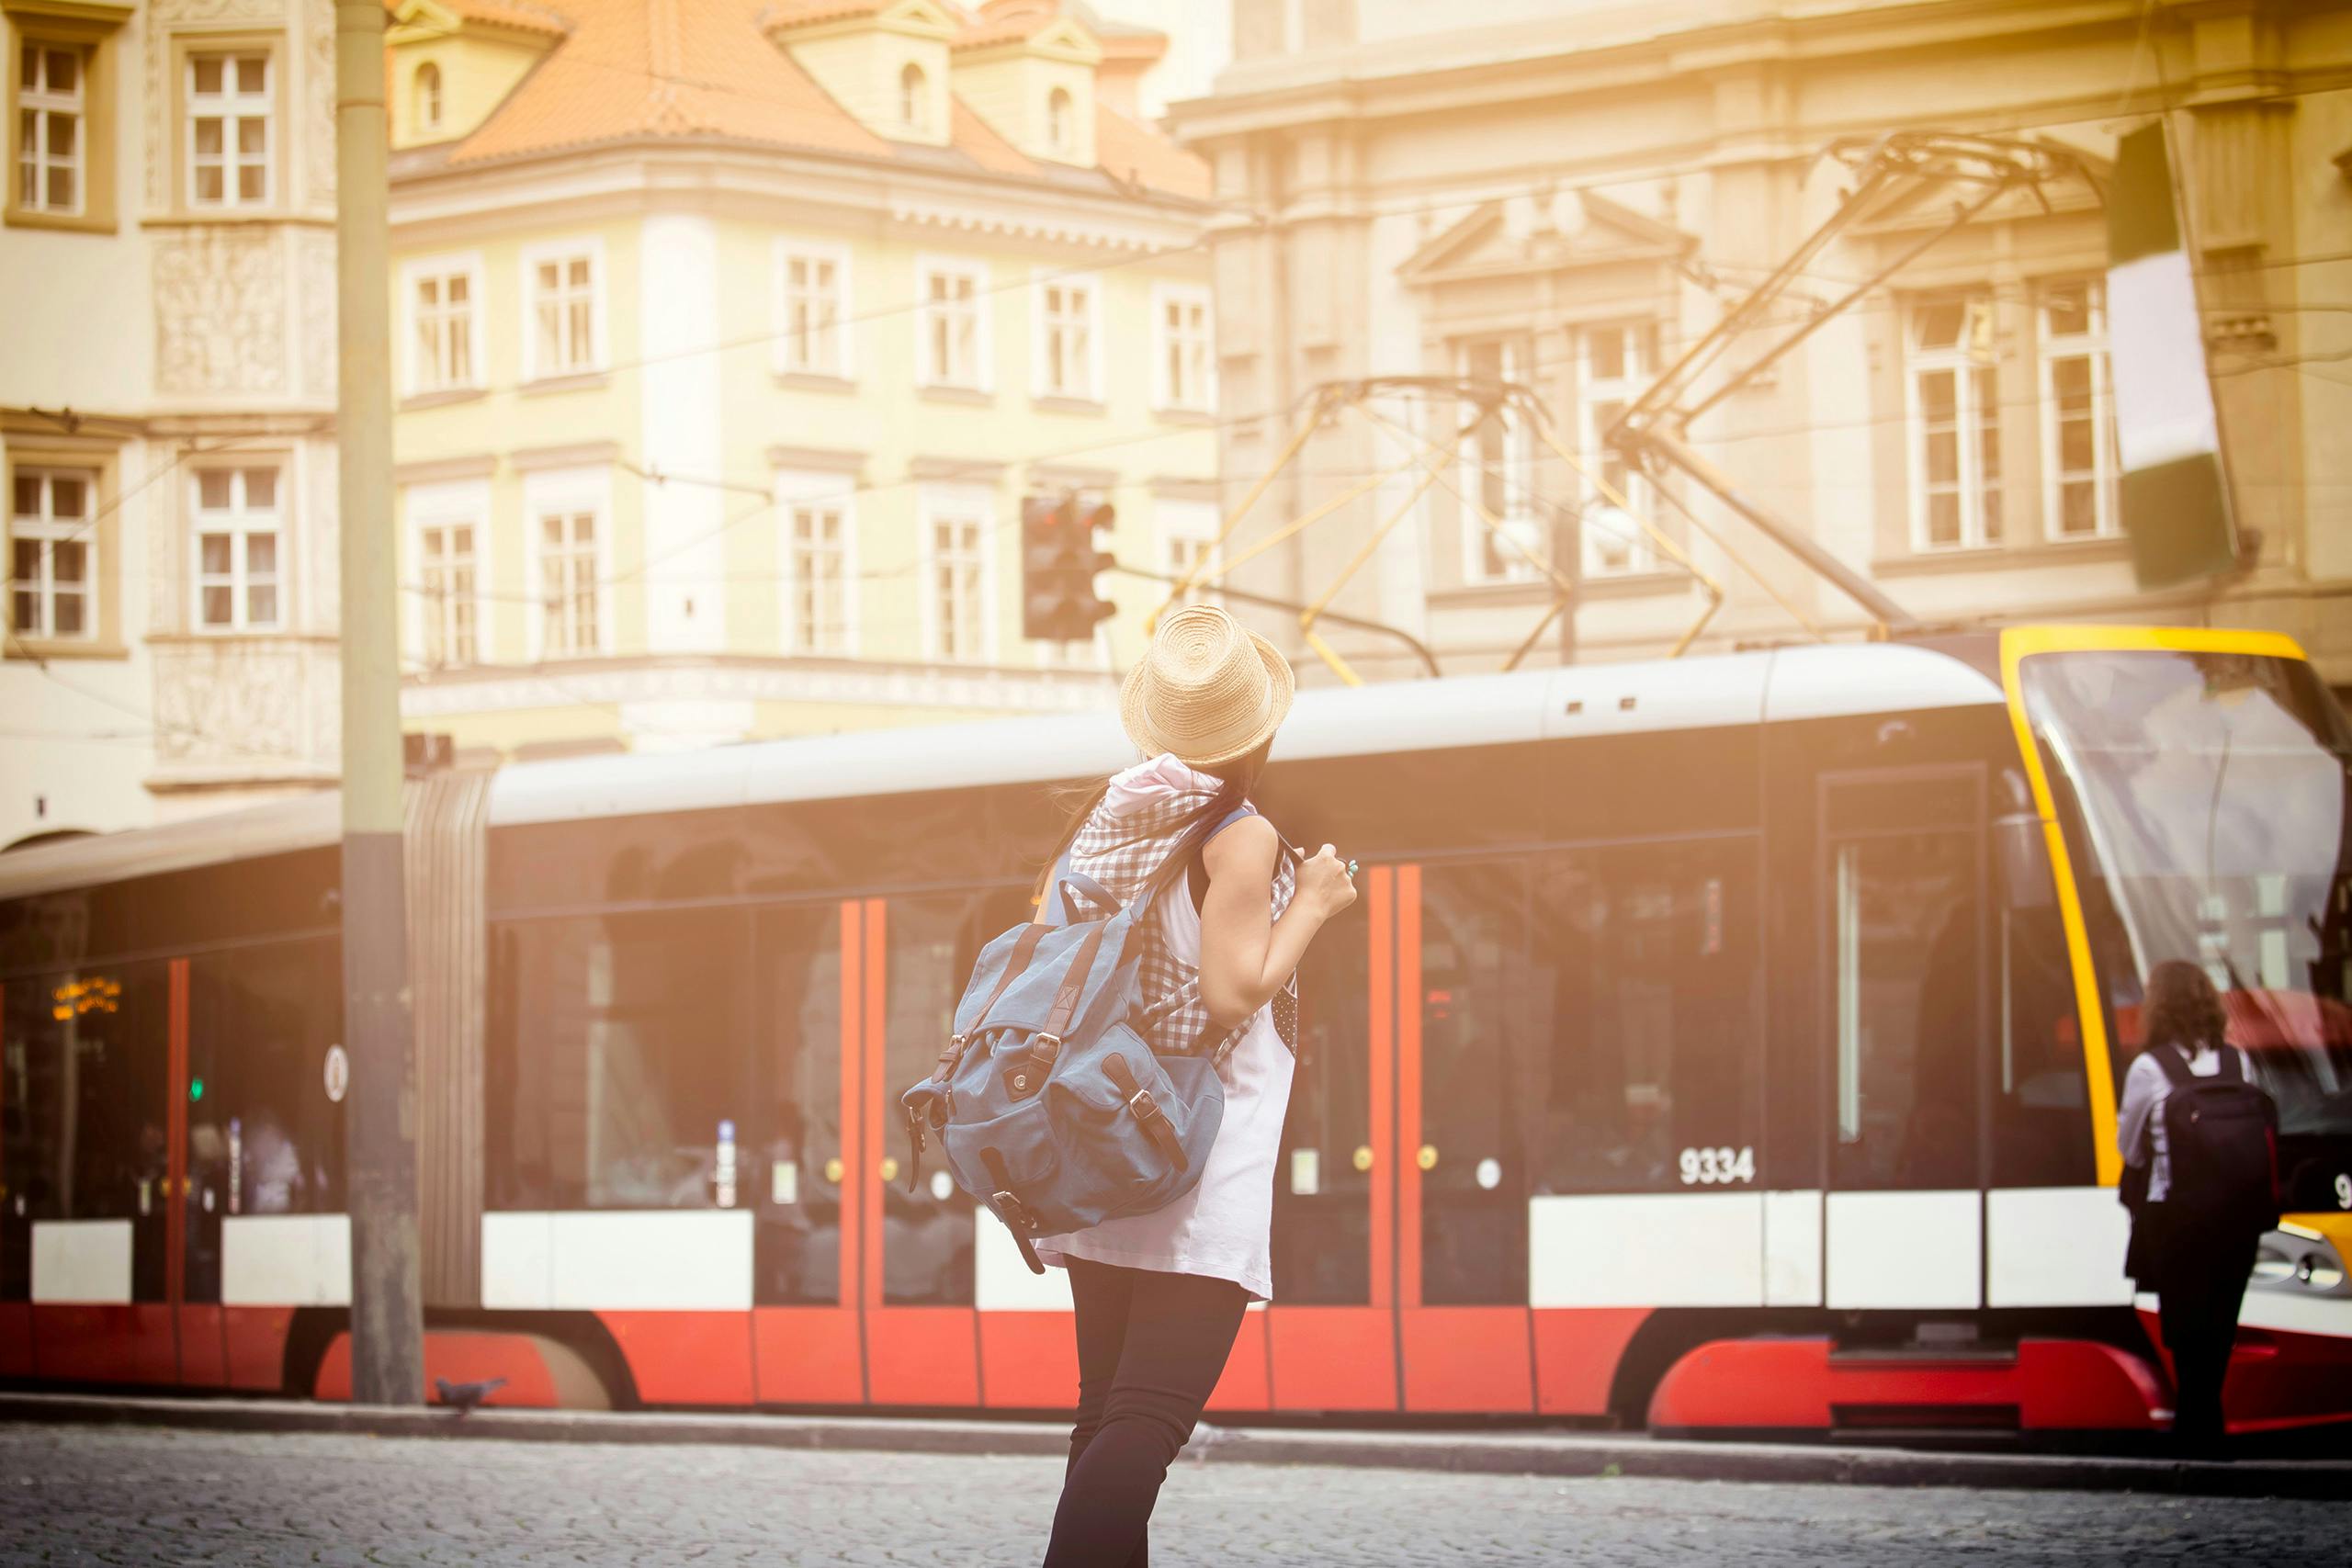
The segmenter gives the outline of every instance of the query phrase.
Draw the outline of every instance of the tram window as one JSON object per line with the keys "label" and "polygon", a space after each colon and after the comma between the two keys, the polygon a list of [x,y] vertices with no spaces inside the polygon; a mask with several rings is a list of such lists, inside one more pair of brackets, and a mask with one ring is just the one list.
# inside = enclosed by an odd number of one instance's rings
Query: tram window
{"label": "tram window", "polygon": [[842,955],[840,905],[828,902],[760,912],[755,918],[753,975],[761,991],[753,1067],[754,1115],[742,1155],[744,1200],[755,1212],[755,1300],[759,1304],[833,1303],[841,1300],[841,1223],[843,1185],[848,1182],[842,1122]]}
{"label": "tram window", "polygon": [[1524,1303],[1527,1299],[1527,1160],[1514,1079],[1533,1047],[1527,1002],[1533,991],[1526,863],[1430,864],[1422,872],[1420,921],[1421,1145],[1399,1153],[1421,1164],[1421,1292],[1427,1304]]}
{"label": "tram window", "polygon": [[1373,1182],[1388,1175],[1374,1168],[1371,1135],[1368,995],[1367,901],[1362,898],[1321,931],[1299,972],[1299,1055],[1274,1179],[1272,1265],[1275,1300],[1298,1304],[1364,1304],[1370,1301],[1370,1193]]}
{"label": "tram window", "polygon": [[1535,867],[1535,964],[1527,988],[1533,1036],[1549,1047],[1526,1056],[1520,1101],[1538,1160],[1533,1191],[1560,1194],[1697,1190],[1760,1184],[1769,1173],[1757,1170],[1763,1043],[1759,1020],[1755,843],[1746,839],[1571,851],[1543,856]]}
{"label": "tram window", "polygon": [[743,1204],[736,1133],[746,1114],[747,995],[744,916],[731,908],[639,912],[526,922],[512,928],[514,990],[502,1011],[513,1055],[489,1110],[488,1142],[493,1152],[493,1192],[538,1190],[554,1208],[641,1209],[732,1207]]}
{"label": "tram window", "polygon": [[35,1006],[35,986],[28,979],[0,987],[0,1302],[25,1301],[29,1293],[30,1191],[34,1169],[31,1149],[36,1122],[31,1097],[32,1023],[45,1013]]}
{"label": "tram window", "polygon": [[1977,1182],[1977,1086],[1980,1003],[1980,846],[1974,833],[1915,831],[1832,841],[1828,848],[1831,884],[1832,1178],[1844,1190],[1973,1188]]}
{"label": "tram window", "polygon": [[2045,894],[2040,902],[2004,908],[1997,918],[1998,1032],[1990,1043],[1993,1133],[1988,1185],[1996,1187],[2088,1186],[2096,1181],[2094,1144],[2088,1109],[2087,1077],[2067,953],[2056,907]]}
{"label": "tram window", "polygon": [[[31,1223],[46,1220],[130,1219],[133,1224],[133,1299],[163,1300],[165,1276],[164,1180],[167,1171],[168,976],[162,963],[52,973],[9,981],[6,988],[6,1046],[10,1102],[24,1109],[8,1119],[8,1233],[28,1238]],[[28,1292],[29,1258],[8,1266]]]}
{"label": "tram window", "polygon": [[193,959],[190,967],[187,1136],[190,1300],[217,1300],[220,1222],[231,1215],[344,1212],[345,1152],[342,1104],[328,1093],[327,1055],[341,1041],[341,976],[338,942],[322,939],[235,949]]}

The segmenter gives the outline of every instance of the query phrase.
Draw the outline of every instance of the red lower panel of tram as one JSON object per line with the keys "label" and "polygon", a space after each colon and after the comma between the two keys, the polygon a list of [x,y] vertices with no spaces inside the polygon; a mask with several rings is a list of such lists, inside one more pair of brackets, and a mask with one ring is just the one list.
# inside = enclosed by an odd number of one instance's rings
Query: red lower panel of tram
{"label": "red lower panel of tram", "polygon": [[33,1374],[32,1308],[28,1303],[0,1303],[0,1378],[30,1378]]}
{"label": "red lower panel of tram", "polygon": [[229,1306],[221,1309],[229,1387],[243,1390],[278,1391],[286,1381],[285,1350],[295,1311],[292,1307]]}
{"label": "red lower panel of tram", "polygon": [[1610,1397],[1620,1361],[1634,1335],[1651,1315],[1650,1308],[1537,1309],[1531,1313],[1537,1412],[1544,1415],[1601,1416],[1610,1413]]}
{"label": "red lower panel of tram", "polygon": [[1713,1341],[1687,1353],[1662,1379],[1651,1400],[1648,1425],[1657,1432],[1928,1428],[2147,1431],[2158,1427],[2157,1413],[2170,1402],[2154,1370],[2139,1358],[2108,1345],[2076,1340],[2022,1340],[2012,1356],[1977,1359],[1915,1355],[1838,1355],[1826,1337]]}
{"label": "red lower panel of tram", "polygon": [[1079,1382],[1071,1314],[1056,1311],[1001,1311],[977,1313],[981,1389],[986,1405],[993,1408],[1068,1410],[1074,1405]]}
{"label": "red lower panel of tram", "polygon": [[1532,1414],[1535,1408],[1531,1311],[1519,1307],[1467,1306],[1464,1307],[1408,1307],[1400,1314],[1405,1410],[1419,1413]]}
{"label": "red lower panel of tram", "polygon": [[218,1304],[183,1303],[178,1310],[180,1382],[184,1387],[221,1389],[229,1384],[229,1366],[223,1306]]}
{"label": "red lower panel of tram", "polygon": [[[2352,1338],[2244,1326],[2238,1329],[2222,1397],[2231,1431],[2243,1433],[2286,1429],[2345,1420],[2352,1404]],[[2152,1343],[2161,1344],[2157,1314],[2143,1310],[2138,1316]],[[2160,1350],[2168,1374],[2170,1356]]]}
{"label": "red lower panel of tram", "polygon": [[773,1404],[852,1405],[864,1402],[863,1350],[857,1314],[853,1307],[756,1307],[751,1314],[757,1401]]}
{"label": "red lower panel of tram", "polygon": [[[487,1332],[428,1330],[424,1338],[424,1371],[428,1403],[442,1403],[437,1387],[442,1379],[454,1384],[504,1380],[482,1403],[505,1407],[556,1408],[563,1404],[552,1370],[530,1335]],[[351,1340],[347,1332],[333,1339],[318,1371],[314,1397],[323,1401],[346,1402],[352,1395]]]}
{"label": "red lower panel of tram", "polygon": [[755,1403],[752,1314],[739,1311],[603,1311],[594,1314],[612,1336],[632,1374],[639,1400],[651,1405],[749,1405]]}
{"label": "red lower panel of tram", "polygon": [[867,1311],[869,1398],[875,1404],[927,1407],[975,1406],[980,1404],[977,1311],[968,1307],[880,1307]]}

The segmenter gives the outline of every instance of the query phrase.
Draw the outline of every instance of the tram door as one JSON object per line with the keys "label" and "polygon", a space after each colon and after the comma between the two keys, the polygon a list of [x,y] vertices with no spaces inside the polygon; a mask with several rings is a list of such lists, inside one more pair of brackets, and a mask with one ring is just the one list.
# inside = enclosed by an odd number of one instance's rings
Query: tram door
{"label": "tram door", "polygon": [[1972,765],[1825,774],[1819,783],[1826,1064],[1824,1304],[1833,1309],[1973,1309],[1982,1303],[1981,1020],[1986,1016],[1984,788],[1981,770]]}
{"label": "tram door", "polygon": [[863,1017],[860,1066],[864,1122],[858,1178],[862,1210],[860,1293],[866,1324],[867,1398],[878,1405],[1055,1408],[1075,1399],[1075,1355],[1066,1316],[1069,1296],[1058,1270],[1041,1279],[1028,1272],[1008,1231],[955,1184],[933,1147],[912,1172],[898,1097],[932,1070],[952,1029],[953,1014],[982,945],[1032,913],[1027,887],[998,886],[864,901],[862,912]]}
{"label": "tram door", "polygon": [[1398,1409],[1396,1321],[1397,868],[1375,864],[1361,873],[1357,903],[1319,934],[1300,975],[1299,1055],[1274,1180],[1272,1221],[1272,1304],[1250,1314],[1210,1408],[1385,1411]]}

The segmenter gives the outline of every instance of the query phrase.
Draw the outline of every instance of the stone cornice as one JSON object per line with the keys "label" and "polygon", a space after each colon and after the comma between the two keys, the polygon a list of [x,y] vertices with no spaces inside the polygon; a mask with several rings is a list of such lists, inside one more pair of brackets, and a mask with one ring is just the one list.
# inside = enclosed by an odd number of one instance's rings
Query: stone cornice
{"label": "stone cornice", "polygon": [[1184,248],[1197,240],[1216,209],[1203,203],[1162,196],[1137,197],[996,175],[970,168],[920,168],[884,160],[789,152],[772,148],[653,141],[458,166],[438,165],[395,175],[390,194],[394,244],[405,246],[418,231],[502,233],[541,223],[675,209],[870,230],[890,225],[999,234],[1080,249],[1142,252]]}
{"label": "stone cornice", "polygon": [[436,718],[492,712],[671,701],[739,700],[1051,713],[1102,710],[1111,705],[1114,686],[1108,671],[1025,669],[877,660],[669,655],[562,661],[533,666],[485,666],[404,676],[401,702],[403,717]]}

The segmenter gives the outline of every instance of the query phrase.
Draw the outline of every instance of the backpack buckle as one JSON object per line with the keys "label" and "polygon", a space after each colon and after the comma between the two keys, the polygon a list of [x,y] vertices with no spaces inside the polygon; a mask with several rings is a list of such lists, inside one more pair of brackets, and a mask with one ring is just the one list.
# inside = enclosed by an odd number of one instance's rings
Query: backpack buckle
{"label": "backpack buckle", "polygon": [[1040,1222],[1017,1195],[1007,1190],[1001,1190],[991,1194],[990,1202],[1001,1218],[1016,1230],[1033,1233],[1039,1229]]}
{"label": "backpack buckle", "polygon": [[1162,1114],[1149,1089],[1140,1086],[1127,1100],[1127,1107],[1139,1122],[1148,1122]]}

